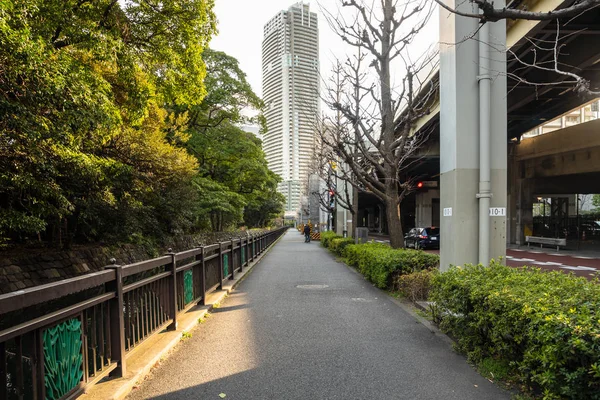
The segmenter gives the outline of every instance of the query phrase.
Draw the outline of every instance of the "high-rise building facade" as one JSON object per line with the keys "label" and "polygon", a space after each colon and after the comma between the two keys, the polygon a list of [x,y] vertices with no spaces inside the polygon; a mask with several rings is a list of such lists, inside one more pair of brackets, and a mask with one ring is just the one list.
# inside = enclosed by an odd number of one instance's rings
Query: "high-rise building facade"
{"label": "high-rise building facade", "polygon": [[315,151],[315,129],[319,108],[319,55],[317,14],[310,11],[309,5],[299,2],[274,16],[264,27],[264,37],[262,46],[263,96],[266,107],[265,112],[267,131],[263,139],[263,148],[270,169],[281,176],[282,180],[278,189],[286,198],[286,216],[295,216],[299,210],[301,198],[308,182],[308,177]]}

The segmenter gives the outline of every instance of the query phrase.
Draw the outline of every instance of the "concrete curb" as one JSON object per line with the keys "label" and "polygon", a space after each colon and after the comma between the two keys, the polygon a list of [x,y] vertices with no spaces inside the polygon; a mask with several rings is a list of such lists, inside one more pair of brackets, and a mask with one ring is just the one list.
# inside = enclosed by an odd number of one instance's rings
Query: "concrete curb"
{"label": "concrete curb", "polygon": [[184,332],[189,332],[198,327],[200,319],[213,309],[215,304],[221,303],[249,274],[252,270],[283,236],[283,234],[242,271],[236,274],[236,278],[223,284],[223,290],[207,294],[206,305],[202,306],[198,305],[191,308],[178,316],[178,328],[174,331],[162,331],[152,336],[143,342],[127,360],[128,364],[128,372],[127,377],[104,380],[91,387],[88,391],[78,398],[86,400],[122,400],[149,374],[156,364],[169,355],[181,341]]}

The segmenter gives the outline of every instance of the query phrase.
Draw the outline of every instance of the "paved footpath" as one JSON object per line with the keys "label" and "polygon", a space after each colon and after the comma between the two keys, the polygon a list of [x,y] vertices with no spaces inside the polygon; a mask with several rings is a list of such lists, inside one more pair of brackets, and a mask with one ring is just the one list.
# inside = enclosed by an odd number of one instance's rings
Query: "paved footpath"
{"label": "paved footpath", "polygon": [[218,399],[223,392],[227,400],[278,399],[377,399],[428,399],[459,400],[509,399],[510,395],[482,377],[440,337],[430,331],[378,289],[373,287],[359,275],[338,261],[316,242],[305,244],[302,235],[291,229],[269,252],[214,314],[186,340],[130,395],[130,399]]}

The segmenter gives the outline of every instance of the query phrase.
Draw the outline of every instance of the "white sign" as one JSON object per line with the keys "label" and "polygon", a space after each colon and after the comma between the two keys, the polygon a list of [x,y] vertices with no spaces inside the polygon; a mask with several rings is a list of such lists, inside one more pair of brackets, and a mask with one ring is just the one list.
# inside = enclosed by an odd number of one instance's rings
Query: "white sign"
{"label": "white sign", "polygon": [[452,208],[444,208],[443,211],[443,216],[452,216]]}
{"label": "white sign", "polygon": [[504,207],[490,207],[489,210],[489,216],[506,216],[506,208]]}

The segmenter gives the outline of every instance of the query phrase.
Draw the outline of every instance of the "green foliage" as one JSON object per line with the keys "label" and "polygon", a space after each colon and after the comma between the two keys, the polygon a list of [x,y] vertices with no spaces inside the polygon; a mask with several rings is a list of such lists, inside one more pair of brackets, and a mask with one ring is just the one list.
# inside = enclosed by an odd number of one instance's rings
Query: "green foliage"
{"label": "green foliage", "polygon": [[415,272],[404,275],[397,276],[394,282],[393,289],[399,292],[408,299],[414,302],[416,301],[427,300],[430,292],[434,276],[438,273],[438,269],[426,269],[424,270]]}
{"label": "green foliage", "polygon": [[328,242],[328,248],[334,253],[339,256],[342,256],[344,252],[345,247],[349,245],[354,244],[354,239],[350,238],[341,238],[335,237],[337,238],[334,238]]}
{"label": "green foliage", "polygon": [[600,209],[600,194],[594,194],[592,198],[592,204],[596,209]]}
{"label": "green foliage", "polygon": [[279,178],[268,171],[259,140],[233,125],[247,120],[241,111],[248,108],[262,110],[262,101],[255,95],[234,58],[206,47],[216,28],[213,0],[50,1],[46,0],[0,0],[0,215],[0,240],[23,242],[35,239],[67,246],[73,241],[136,241],[211,227],[220,230],[241,224],[246,216],[251,224],[264,225],[282,210],[282,198],[275,190]]}
{"label": "green foliage", "polygon": [[348,264],[357,268],[364,276],[378,287],[384,289],[391,289],[396,276],[426,269],[432,269],[437,267],[439,263],[439,258],[437,255],[425,253],[420,251],[401,249],[392,249],[388,245],[379,243],[366,243],[364,244],[351,244],[346,246],[344,250],[344,255],[345,259]]}
{"label": "green foliage", "polygon": [[458,348],[468,354],[472,361],[478,363],[488,357],[511,367],[511,372],[519,375],[525,385],[549,399],[567,398],[572,399],[600,399],[600,320],[599,316],[600,288],[597,281],[592,282],[559,272],[543,272],[536,268],[513,269],[493,262],[490,267],[474,266],[456,267],[447,272],[435,276],[430,297],[436,304],[436,316],[443,330],[452,334],[458,341]]}
{"label": "green foliage", "polygon": [[90,1],[0,0],[0,167],[0,237],[21,241],[37,238],[67,245],[72,241],[125,239],[160,232],[167,234],[184,231],[192,225],[194,192],[191,180],[197,167],[196,161],[183,150],[173,145],[172,141],[186,142],[187,115],[173,116],[165,104],[198,104],[207,93],[203,81],[207,72],[201,55],[215,29],[212,0],[135,0],[124,2],[109,0]]}
{"label": "green foliage", "polygon": [[323,247],[328,248],[329,244],[332,239],[338,238],[342,238],[342,236],[337,235],[335,232],[331,231],[325,231],[320,233],[320,242]]}

